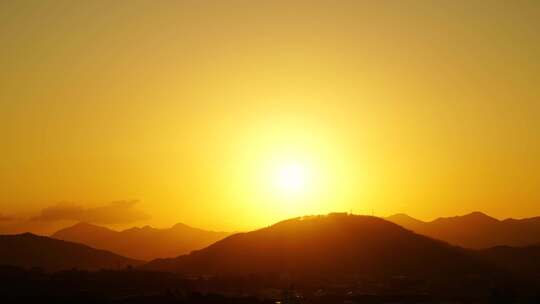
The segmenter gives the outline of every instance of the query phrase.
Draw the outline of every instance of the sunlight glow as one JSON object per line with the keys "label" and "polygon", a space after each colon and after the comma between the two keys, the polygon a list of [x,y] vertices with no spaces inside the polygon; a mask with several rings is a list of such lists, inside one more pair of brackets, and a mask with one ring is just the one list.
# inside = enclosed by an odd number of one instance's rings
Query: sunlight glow
{"label": "sunlight glow", "polygon": [[275,175],[275,183],[278,189],[285,194],[293,194],[302,192],[306,190],[307,178],[306,169],[301,165],[297,163],[292,163],[281,166],[277,169]]}

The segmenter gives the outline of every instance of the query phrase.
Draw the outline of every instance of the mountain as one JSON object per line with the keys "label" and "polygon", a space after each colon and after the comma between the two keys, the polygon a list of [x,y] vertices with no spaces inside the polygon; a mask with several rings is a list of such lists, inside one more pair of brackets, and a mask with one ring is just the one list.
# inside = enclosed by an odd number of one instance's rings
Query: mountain
{"label": "mountain", "polygon": [[135,266],[140,264],[140,261],[135,260],[123,257],[107,251],[94,249],[90,247],[83,245],[26,233],[15,235],[0,235],[0,265],[28,268],[38,267],[48,271],[68,270],[74,268],[84,270],[113,269],[118,269],[125,268],[130,265]]}
{"label": "mountain", "polygon": [[65,240],[85,244],[92,247],[111,251],[124,256],[142,260],[150,260],[158,258],[174,257],[183,254],[205,247],[229,235],[228,233],[208,231],[187,226],[183,224],[178,224],[168,229],[158,229],[147,226],[140,228],[136,227],[122,231],[117,231],[87,223],[79,223],[75,225],[61,230],[51,236],[56,239]]}
{"label": "mountain", "polygon": [[439,218],[430,222],[424,222],[413,218],[403,214],[394,215],[386,219],[420,234],[445,241],[455,245],[470,248],[479,249],[505,245],[508,246],[520,247],[532,245],[540,243],[540,217],[524,219],[508,219],[501,221],[480,212],[475,212],[462,216]]}
{"label": "mountain", "polygon": [[491,271],[489,267],[466,251],[412,232],[383,219],[375,217],[344,214],[330,214],[325,216],[313,216],[296,218],[280,222],[272,226],[251,232],[234,234],[201,250],[172,259],[158,259],[144,265],[143,269],[162,271],[170,271],[193,275],[269,273],[277,273],[303,276],[328,278],[351,275],[360,276],[399,275],[413,276],[448,275],[455,274],[484,273]]}

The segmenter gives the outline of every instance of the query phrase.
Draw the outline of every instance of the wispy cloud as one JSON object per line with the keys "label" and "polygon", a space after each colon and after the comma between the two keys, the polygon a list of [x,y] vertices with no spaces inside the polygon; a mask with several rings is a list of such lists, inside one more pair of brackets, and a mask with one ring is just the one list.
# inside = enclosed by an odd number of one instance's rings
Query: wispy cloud
{"label": "wispy cloud", "polygon": [[0,214],[0,222],[2,222],[11,221],[15,219],[9,216],[3,215],[1,212]]}
{"label": "wispy cloud", "polygon": [[125,224],[149,219],[151,216],[136,208],[138,201],[134,200],[124,200],[122,201],[115,201],[103,206],[91,208],[86,208],[80,204],[72,203],[60,203],[56,205],[42,209],[40,214],[32,219],[35,221],[57,221],[68,220],[81,221],[102,224]]}

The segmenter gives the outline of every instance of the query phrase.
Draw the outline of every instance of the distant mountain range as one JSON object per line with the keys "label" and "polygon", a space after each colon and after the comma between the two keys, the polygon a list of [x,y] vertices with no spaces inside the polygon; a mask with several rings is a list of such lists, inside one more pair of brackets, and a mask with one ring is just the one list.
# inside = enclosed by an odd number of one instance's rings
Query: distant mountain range
{"label": "distant mountain range", "polygon": [[411,217],[405,214],[396,214],[385,219],[415,232],[421,234],[463,247],[477,249],[488,248],[498,246],[513,246],[520,247],[540,244],[540,217],[529,218],[525,219],[513,219],[499,220],[480,212],[475,212],[462,216],[439,218],[429,222],[425,222]]}
{"label": "distant mountain range", "polygon": [[25,268],[32,268],[36,267],[48,271],[54,271],[74,269],[87,270],[112,269],[120,269],[141,264],[141,261],[127,258],[118,255],[107,251],[94,249],[87,246],[70,242],[58,240],[46,237],[26,233],[15,235],[0,235],[0,265],[4,265],[15,266]]}
{"label": "distant mountain range", "polygon": [[[111,252],[92,248],[81,244],[30,234],[0,235],[0,264],[28,268],[37,267],[52,271],[76,268],[88,270],[109,269],[120,269],[132,265],[144,270],[175,272],[188,275],[242,275],[271,273],[308,278],[369,277],[385,277],[400,276],[422,278],[439,278],[442,272],[446,278],[456,278],[480,276],[489,277],[494,274],[508,271],[534,277],[540,270],[540,246],[515,247],[501,246],[479,250],[461,248],[414,232],[382,218],[335,213],[327,215],[293,218],[256,231],[231,235],[202,249],[172,258],[156,259],[146,264],[140,260],[127,258]],[[133,249],[130,254],[150,256],[156,249],[171,250],[160,246],[167,246],[182,232],[184,242],[175,248],[185,248],[186,230],[198,241],[200,235],[214,234],[182,225],[177,225],[171,229],[135,228],[119,232],[93,225],[81,223],[58,232],[55,237],[85,237],[86,242],[103,242],[117,251]],[[469,225],[476,225],[500,222],[477,213],[464,217]],[[421,221],[399,215],[401,219],[408,221],[408,225],[423,225]],[[175,254],[171,251],[160,251],[161,254]]]}
{"label": "distant mountain range", "polygon": [[180,255],[188,253],[194,250],[203,248],[229,235],[229,233],[208,231],[187,226],[183,224],[179,224],[167,229],[158,229],[147,226],[140,228],[133,228],[122,231],[117,231],[107,228],[87,223],[79,223],[75,225],[61,230],[53,234],[52,238],[80,243],[96,248],[111,251],[121,255],[136,259],[145,260],[150,260],[158,258],[174,257]]}
{"label": "distant mountain range", "polygon": [[377,217],[342,214],[331,214],[326,216],[313,216],[296,218],[280,222],[272,226],[251,232],[234,234],[206,248],[172,259],[159,259],[142,266],[146,270],[171,271],[192,275],[276,273],[310,277],[375,276],[438,276],[442,273],[448,276],[454,275],[463,276],[478,273],[484,274],[495,270],[491,266],[469,251],[417,234],[388,221]]}

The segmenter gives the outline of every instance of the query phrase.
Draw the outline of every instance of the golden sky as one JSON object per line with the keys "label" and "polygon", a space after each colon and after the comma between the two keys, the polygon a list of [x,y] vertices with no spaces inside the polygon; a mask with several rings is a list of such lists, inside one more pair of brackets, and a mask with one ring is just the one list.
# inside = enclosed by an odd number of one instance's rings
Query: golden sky
{"label": "golden sky", "polygon": [[[384,215],[401,212],[425,219],[479,210],[501,218],[540,215],[540,1],[293,1],[1,1],[0,10],[0,218],[39,213],[41,209],[68,205],[92,211],[107,207],[113,201],[139,202],[113,205],[148,215],[133,220],[164,227],[179,222],[218,230],[239,230],[260,227],[291,216],[338,211]],[[280,188],[282,172],[302,177]]]}

